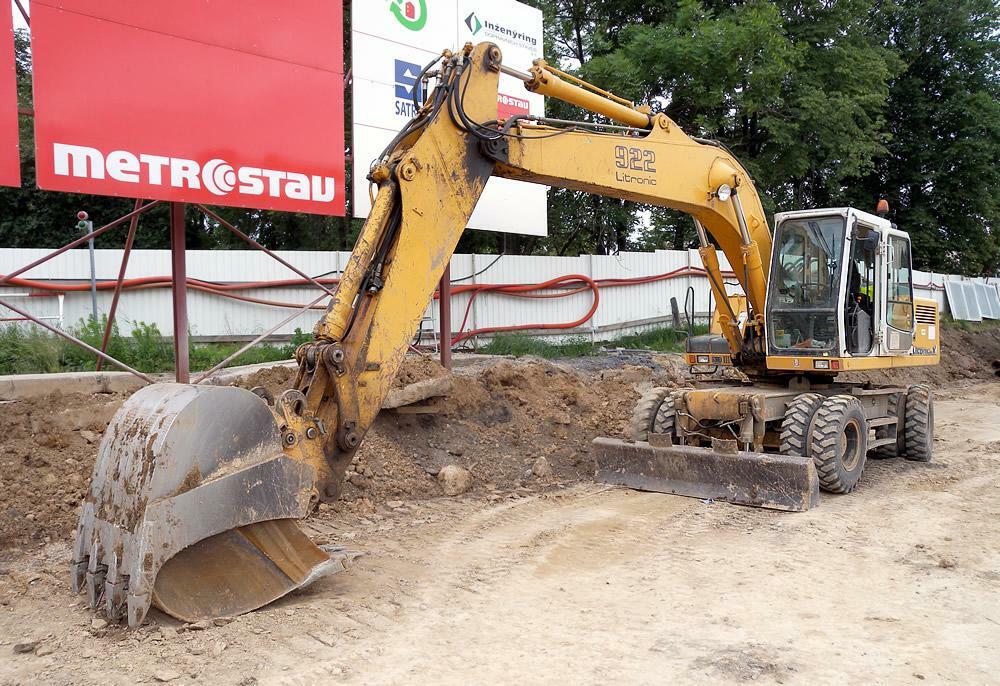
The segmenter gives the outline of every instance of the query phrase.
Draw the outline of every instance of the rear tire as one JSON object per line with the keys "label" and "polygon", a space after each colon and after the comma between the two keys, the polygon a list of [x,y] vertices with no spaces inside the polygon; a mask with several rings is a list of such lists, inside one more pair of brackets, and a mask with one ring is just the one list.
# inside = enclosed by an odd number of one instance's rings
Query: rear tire
{"label": "rear tire", "polygon": [[868,425],[861,403],[851,395],[837,395],[826,399],[816,413],[809,449],[817,470],[820,486],[824,490],[834,493],[849,493],[855,488],[865,467],[868,439]]}
{"label": "rear tire", "polygon": [[799,455],[805,457],[809,456],[809,442],[810,427],[815,414],[824,401],[825,397],[817,393],[803,393],[794,398],[787,406],[781,428],[779,452],[784,455]]}
{"label": "rear tire", "polygon": [[909,461],[928,462],[932,459],[934,421],[933,400],[931,392],[927,386],[918,385],[908,387],[905,405],[905,429],[904,433],[905,457]]}
{"label": "rear tire", "polygon": [[628,437],[634,441],[646,441],[650,433],[674,435],[675,416],[673,399],[671,395],[674,389],[666,388],[653,388],[642,396],[635,408],[628,429]]}

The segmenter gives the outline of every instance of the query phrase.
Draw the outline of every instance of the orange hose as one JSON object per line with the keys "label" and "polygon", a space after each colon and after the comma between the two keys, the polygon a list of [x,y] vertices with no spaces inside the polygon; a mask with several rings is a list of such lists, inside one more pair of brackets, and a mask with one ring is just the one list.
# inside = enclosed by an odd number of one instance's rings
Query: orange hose
{"label": "orange hose", "polygon": [[[705,275],[705,269],[698,267],[683,267],[666,273],[641,277],[594,279],[585,275],[573,274],[557,277],[544,282],[532,284],[465,284],[452,287],[452,295],[471,293],[458,334],[452,340],[452,345],[478,335],[503,332],[533,330],[559,330],[572,329],[583,325],[593,317],[599,306],[601,289],[640,285],[692,275]],[[474,301],[481,294],[489,293],[510,297],[536,299],[549,299],[569,297],[590,291],[594,297],[589,308],[580,318],[570,322],[542,324],[531,324],[485,327],[465,331]],[[226,298],[267,306],[291,309],[302,308],[302,304],[270,300],[236,293],[251,289],[307,286],[311,283],[305,279],[296,279],[220,284],[189,278],[186,282],[190,289]],[[92,287],[89,282],[59,284],[15,277],[6,284],[43,291],[64,293],[87,291]],[[171,287],[172,279],[168,276],[151,276],[123,280],[122,290],[140,290]],[[97,284],[97,290],[112,290],[116,281],[102,281]],[[339,279],[317,279],[321,284],[333,286],[339,284]],[[311,307],[316,310],[323,310],[327,307],[321,304]],[[538,292],[560,288],[554,293]],[[434,292],[434,299],[439,299],[439,292]]]}

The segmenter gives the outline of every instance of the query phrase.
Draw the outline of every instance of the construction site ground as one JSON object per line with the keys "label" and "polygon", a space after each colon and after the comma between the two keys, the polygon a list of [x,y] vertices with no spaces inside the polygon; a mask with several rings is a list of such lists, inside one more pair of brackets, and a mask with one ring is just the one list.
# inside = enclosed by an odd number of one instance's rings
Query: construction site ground
{"label": "construction site ground", "polygon": [[[314,539],[364,552],[348,572],[328,577],[256,612],[228,621],[186,626],[153,610],[145,626],[130,632],[93,613],[68,588],[69,545],[101,433],[123,397],[67,395],[0,403],[0,684],[250,684],[687,683],[838,684],[997,683],[1000,666],[1000,385],[989,364],[1000,355],[1000,332],[949,331],[945,359],[939,368],[878,375],[877,382],[933,384],[937,418],[933,463],[870,459],[859,489],[847,496],[822,495],[819,507],[796,515],[593,484],[588,444],[597,435],[621,435],[634,402],[649,384],[679,386],[690,382],[677,356],[607,356],[560,362],[492,360],[460,370],[436,415],[383,412],[352,468],[343,502],[321,508],[303,524]],[[435,474],[452,463],[470,471],[470,491],[446,497]],[[243,384],[286,388],[292,372],[279,368],[259,372]],[[405,366],[401,385],[442,373],[424,360]]]}

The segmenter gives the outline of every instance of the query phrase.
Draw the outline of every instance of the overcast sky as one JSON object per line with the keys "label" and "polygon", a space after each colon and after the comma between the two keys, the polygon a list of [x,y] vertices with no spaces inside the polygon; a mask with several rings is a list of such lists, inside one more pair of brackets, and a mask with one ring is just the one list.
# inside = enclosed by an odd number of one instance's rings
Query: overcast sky
{"label": "overcast sky", "polygon": [[[13,12],[13,24],[15,29],[22,28],[27,28],[27,25],[13,0],[10,0]],[[22,0],[22,4],[30,17],[30,0]]]}

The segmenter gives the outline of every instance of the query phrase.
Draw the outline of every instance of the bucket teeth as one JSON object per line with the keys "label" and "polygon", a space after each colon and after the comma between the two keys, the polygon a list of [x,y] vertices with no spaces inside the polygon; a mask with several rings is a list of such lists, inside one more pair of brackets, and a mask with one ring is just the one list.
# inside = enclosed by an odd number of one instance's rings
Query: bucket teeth
{"label": "bucket teeth", "polygon": [[73,595],[77,595],[83,590],[89,561],[89,557],[85,557],[79,561],[73,561],[71,564],[71,587]]}
{"label": "bucket teeth", "polygon": [[126,603],[127,605],[127,623],[130,628],[135,628],[141,625],[148,611],[151,604],[151,595],[142,595],[128,594]]}
{"label": "bucket teeth", "polygon": [[[130,396],[109,425],[100,446],[87,499],[83,503],[72,554],[71,582],[74,592],[85,592],[89,607],[105,610],[110,621],[126,618],[130,628],[141,625],[152,603],[178,617],[161,599],[166,595],[196,604],[199,615],[212,616],[223,601],[239,612],[250,611],[303,584],[287,580],[301,576],[306,582],[335,565],[304,536],[288,538],[281,526],[267,527],[267,523],[286,522],[297,532],[294,522],[307,514],[316,474],[311,466],[288,457],[281,451],[281,436],[269,407],[254,394],[239,388],[162,384],[147,387]],[[171,559],[190,549],[205,550],[209,561],[222,536],[249,528],[257,533],[256,544],[245,539],[240,550],[261,558],[260,568],[280,581],[262,587],[279,590],[262,594],[257,578],[239,579],[229,588],[206,592],[198,574],[211,575],[211,571],[198,567],[192,575],[161,573]]]}
{"label": "bucket teeth", "polygon": [[121,575],[119,567],[119,557],[117,553],[112,553],[108,567],[104,588],[104,596],[106,613],[109,620],[116,620],[120,618],[126,601],[126,594],[128,587],[128,577]]}
{"label": "bucket teeth", "polygon": [[99,604],[104,591],[104,584],[108,566],[99,562],[101,558],[99,541],[95,538],[92,547],[86,577],[86,585],[87,601],[90,608],[97,608]]}

